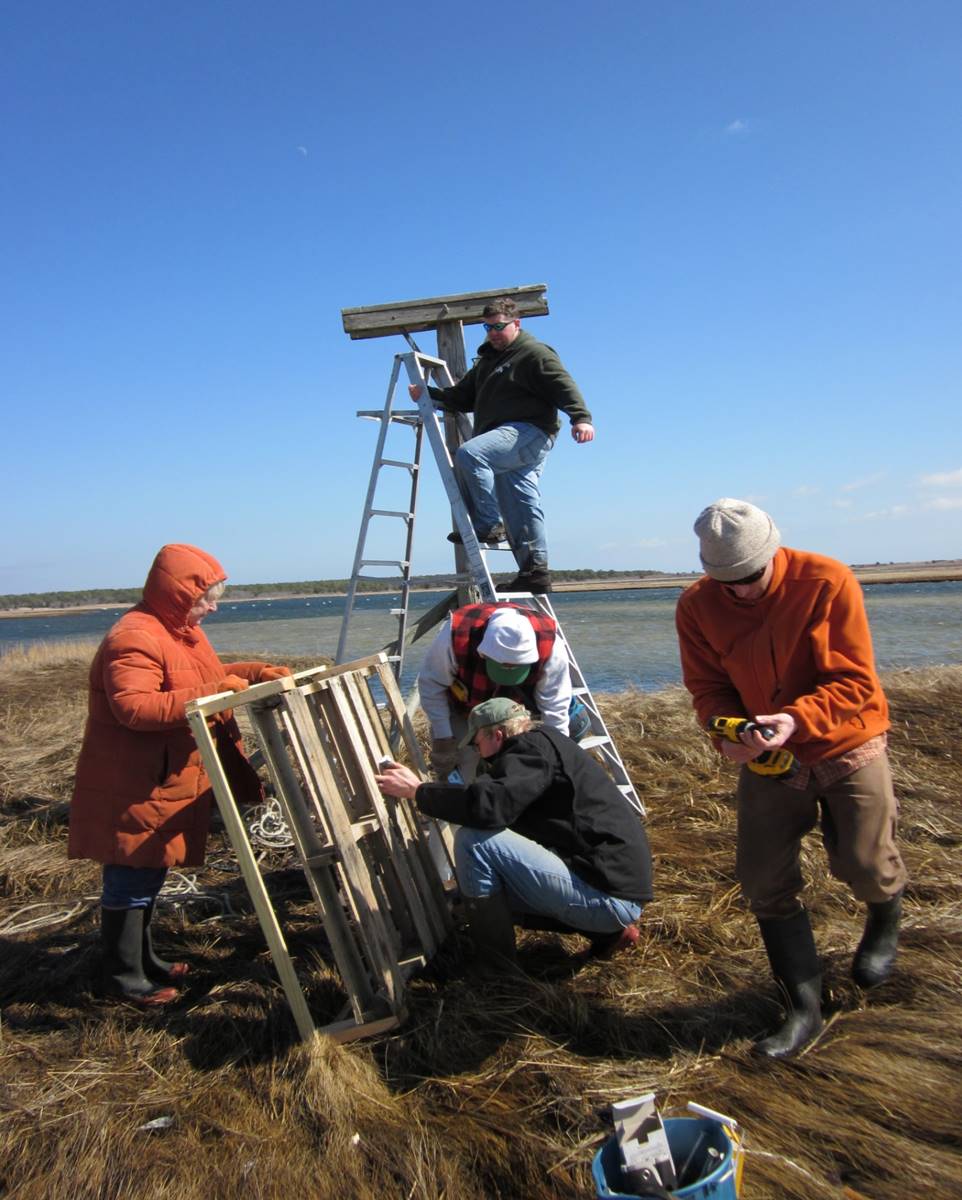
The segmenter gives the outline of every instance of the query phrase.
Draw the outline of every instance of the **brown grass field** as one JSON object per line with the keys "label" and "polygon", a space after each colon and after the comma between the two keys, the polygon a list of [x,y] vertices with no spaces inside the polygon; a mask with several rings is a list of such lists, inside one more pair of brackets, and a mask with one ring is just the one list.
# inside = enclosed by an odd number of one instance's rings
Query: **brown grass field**
{"label": "brown grass field", "polygon": [[[830,879],[816,838],[806,848],[810,907],[824,960],[829,1027],[798,1060],[774,1064],[751,1055],[750,1043],[778,1014],[777,998],[753,921],[742,907],[733,878],[733,771],[712,753],[680,690],[604,696],[604,713],[645,805],[656,864],[656,901],[645,911],[641,948],[612,961],[579,965],[580,938],[521,933],[524,980],[478,985],[467,971],[470,943],[458,932],[410,989],[410,1021],[391,1034],[346,1046],[300,1043],[224,833],[215,831],[196,891],[165,902],[157,918],[161,943],[191,960],[193,972],[181,1003],[150,1015],[96,998],[98,867],[65,857],[67,801],[85,713],[88,647],[64,646],[6,655],[0,666],[0,1195],[20,1200],[288,1198],[354,1200],[594,1197],[590,1159],[609,1130],[609,1103],[654,1089],[663,1112],[681,1111],[689,1099],[737,1116],[749,1138],[742,1200],[849,1198],[955,1200],[962,1195],[962,955],[962,755],[958,739],[962,667],[893,674],[885,679],[893,711],[892,756],[902,807],[902,847],[911,872],[899,964],[892,980],[870,996],[860,995],[847,974],[863,918],[846,889]],[[332,1019],[342,999],[304,879],[287,852],[268,851],[269,883],[319,1022]]]}

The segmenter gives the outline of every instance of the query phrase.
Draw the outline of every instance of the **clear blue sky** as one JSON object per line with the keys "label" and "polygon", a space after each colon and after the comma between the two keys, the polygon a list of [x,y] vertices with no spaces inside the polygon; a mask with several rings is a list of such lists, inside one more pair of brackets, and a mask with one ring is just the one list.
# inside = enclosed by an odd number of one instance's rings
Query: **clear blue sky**
{"label": "clear blue sky", "polygon": [[[545,282],[552,313],[526,327],[558,350],[595,414],[596,442],[578,447],[563,430],[543,483],[552,566],[686,570],[698,564],[691,524],[701,507],[723,494],[750,498],[773,513],[787,543],[858,562],[962,556],[962,270],[962,8],[956,0],[759,3],[534,0],[515,4],[224,2],[9,0],[0,13],[0,387],[4,396],[6,513],[0,558],[0,593],[138,584],[162,542],[191,541],[216,553],[236,582],[342,577],[350,571],[376,431],[355,409],[381,406],[399,338],[352,343],[341,329],[341,307]],[[451,567],[443,496],[432,472],[422,494],[414,568],[423,574]]]}

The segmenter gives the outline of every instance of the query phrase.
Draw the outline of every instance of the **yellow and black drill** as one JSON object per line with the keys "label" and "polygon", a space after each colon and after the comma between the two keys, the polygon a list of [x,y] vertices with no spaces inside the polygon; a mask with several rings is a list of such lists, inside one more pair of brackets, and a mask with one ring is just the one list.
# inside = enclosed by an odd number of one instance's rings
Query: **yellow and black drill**
{"label": "yellow and black drill", "polygon": [[[799,763],[791,752],[782,748],[766,751],[746,764],[751,771],[760,775],[784,779],[791,778],[799,769]],[[706,730],[710,736],[721,737],[736,744],[741,741],[740,734],[756,731],[765,739],[771,739],[776,732],[769,726],[759,724],[746,718],[728,717],[711,717],[707,723]]]}

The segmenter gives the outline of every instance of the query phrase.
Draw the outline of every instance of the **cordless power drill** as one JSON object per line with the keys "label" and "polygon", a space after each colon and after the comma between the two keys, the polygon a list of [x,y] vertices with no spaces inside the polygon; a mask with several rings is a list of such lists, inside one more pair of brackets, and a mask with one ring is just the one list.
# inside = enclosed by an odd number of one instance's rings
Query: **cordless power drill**
{"label": "cordless power drill", "polygon": [[[711,717],[707,723],[706,730],[710,736],[721,737],[736,744],[741,741],[740,734],[756,731],[767,740],[775,736],[775,730],[769,726],[759,724],[746,718],[726,717]],[[791,778],[799,769],[798,761],[790,751],[780,748],[775,750],[761,752],[759,756],[747,763],[748,769],[757,774],[785,779]]]}

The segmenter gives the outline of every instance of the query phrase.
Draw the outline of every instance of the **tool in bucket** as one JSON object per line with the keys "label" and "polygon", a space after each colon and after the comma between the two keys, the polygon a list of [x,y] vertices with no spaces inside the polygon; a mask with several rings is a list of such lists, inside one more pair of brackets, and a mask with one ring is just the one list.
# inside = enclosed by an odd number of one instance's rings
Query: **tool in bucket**
{"label": "tool in bucket", "polygon": [[735,1119],[693,1103],[688,1105],[691,1116],[659,1117],[652,1094],[611,1107],[616,1131],[597,1152],[591,1166],[599,1200],[626,1200],[630,1197],[658,1200],[734,1200],[740,1195],[743,1160],[743,1138]]}

